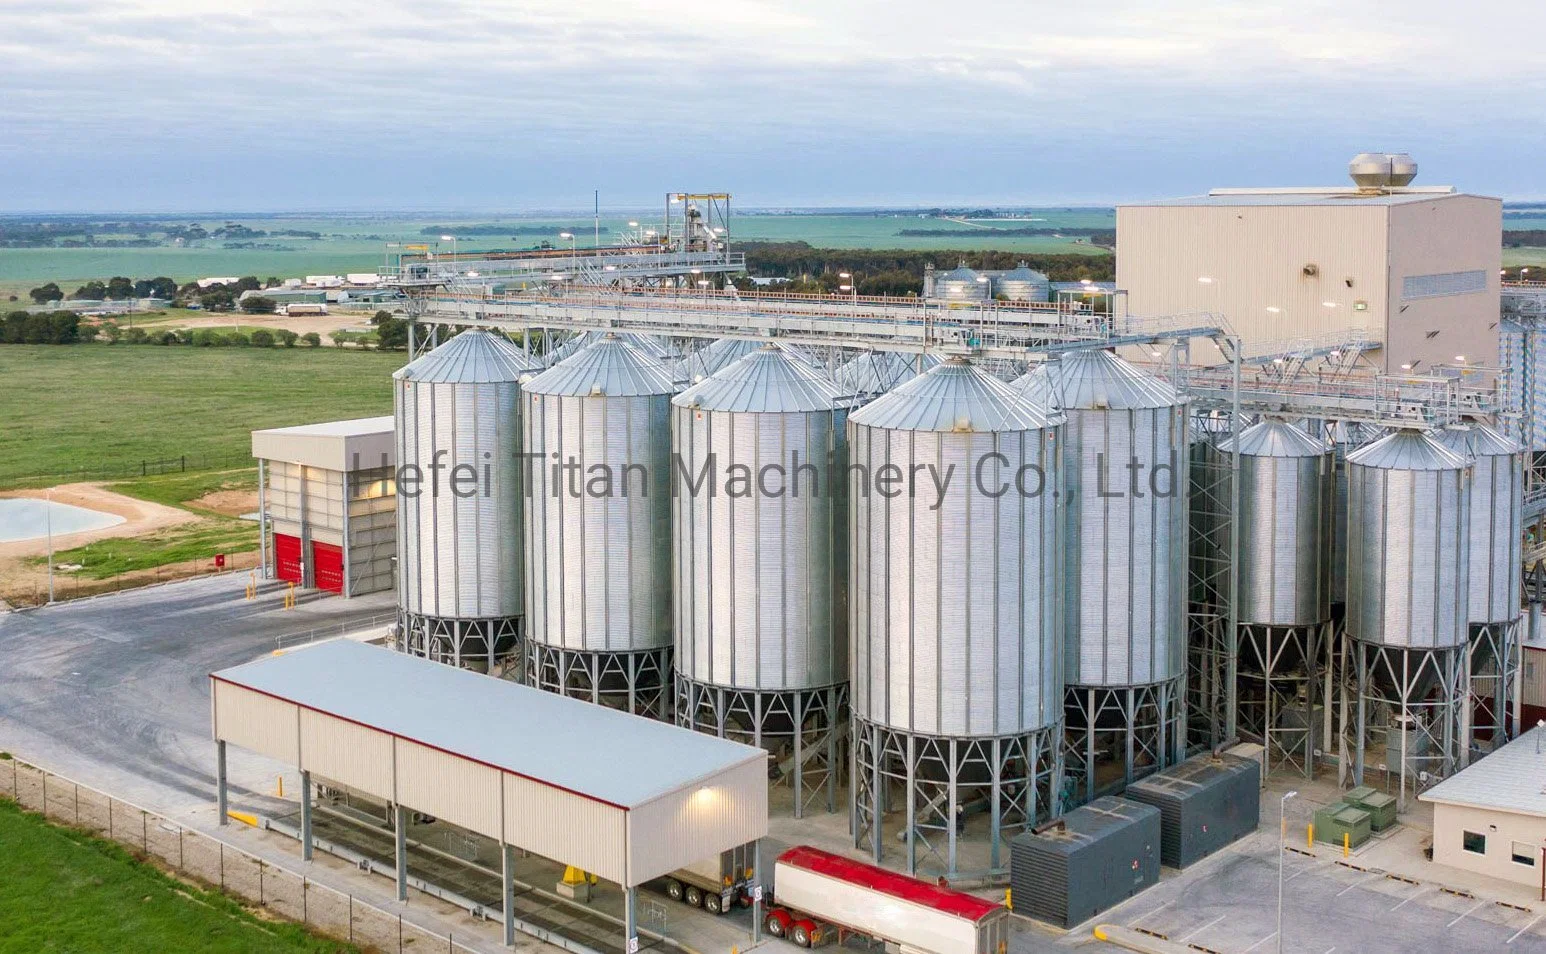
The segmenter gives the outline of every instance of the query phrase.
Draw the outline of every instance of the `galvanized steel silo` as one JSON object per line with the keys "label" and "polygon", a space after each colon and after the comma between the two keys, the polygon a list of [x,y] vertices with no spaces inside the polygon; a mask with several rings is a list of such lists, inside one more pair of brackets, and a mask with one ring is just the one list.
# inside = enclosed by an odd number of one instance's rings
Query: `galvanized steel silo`
{"label": "galvanized steel silo", "polygon": [[661,717],[667,710],[670,643],[670,398],[677,386],[667,365],[614,335],[606,336],[523,383],[523,432],[532,467],[526,514],[528,640],[527,679],[532,686]]}
{"label": "galvanized steel silo", "polygon": [[1050,297],[1051,284],[1048,275],[1030,268],[1023,260],[1013,269],[994,276],[991,282],[995,296],[1013,301],[1046,302]]}
{"label": "galvanized steel silo", "polygon": [[519,379],[537,365],[501,334],[469,329],[393,374],[399,470],[397,493],[400,638],[408,651],[443,661],[491,668],[517,647],[518,619],[523,613],[522,495],[519,416]]}
{"label": "galvanized steel silo", "polygon": [[963,261],[957,268],[934,275],[932,297],[947,301],[982,302],[990,298],[990,283],[986,276],[970,268]]}
{"label": "galvanized steel silo", "polygon": [[845,499],[840,485],[848,400],[844,391],[800,359],[768,343],[672,399],[672,448],[678,475],[672,502],[676,696],[678,724],[794,755],[790,771],[798,817],[804,807],[807,784],[834,798],[837,726],[845,706],[848,671],[848,628]]}
{"label": "galvanized steel silo", "polygon": [[1409,778],[1446,777],[1465,754],[1463,721],[1468,693],[1465,662],[1469,633],[1467,605],[1469,586],[1470,461],[1425,434],[1403,428],[1348,455],[1348,559],[1346,629],[1358,696],[1354,777],[1361,785],[1367,747],[1383,742],[1382,763],[1396,762],[1400,778],[1399,801],[1404,805]]}
{"label": "galvanized steel silo", "polygon": [[734,338],[724,338],[711,341],[702,347],[689,353],[679,364],[678,377],[690,384],[695,384],[742,358],[759,350],[764,344],[754,339]]}
{"label": "galvanized steel silo", "polygon": [[870,396],[882,394],[941,363],[942,359],[937,354],[916,354],[871,350],[862,352],[837,368],[833,375],[835,382],[851,394]]}
{"label": "galvanized steel silo", "polygon": [[[970,363],[952,358],[849,415],[852,696],[856,732],[855,839],[880,854],[880,824],[889,786],[905,786],[905,804],[921,806],[922,816],[908,819],[908,832],[935,832],[948,847],[948,867],[955,871],[957,820],[946,815],[980,796],[989,807],[995,866],[1000,824],[1028,826],[1040,812],[1057,811],[1052,796],[1060,762],[1062,700],[1060,479],[1062,419]],[[1010,786],[1032,795],[1029,813],[1014,816],[1000,796]],[[909,867],[916,869],[916,843],[909,837]]]}
{"label": "galvanized steel silo", "polygon": [[1070,747],[1086,757],[1068,768],[1079,775],[1085,798],[1096,794],[1100,753],[1121,753],[1120,784],[1181,759],[1185,748],[1181,692],[1186,664],[1186,613],[1189,486],[1187,400],[1171,386],[1145,373],[1108,350],[1071,351],[1028,374],[1019,384],[1022,393],[1056,401],[1068,417],[1065,481],[1069,530],[1065,558],[1065,683]]}

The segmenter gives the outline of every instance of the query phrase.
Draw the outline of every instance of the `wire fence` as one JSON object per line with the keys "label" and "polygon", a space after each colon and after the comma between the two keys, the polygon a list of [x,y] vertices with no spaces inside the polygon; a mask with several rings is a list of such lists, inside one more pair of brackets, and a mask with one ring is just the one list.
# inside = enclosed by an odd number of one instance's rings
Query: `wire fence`
{"label": "wire fence", "polygon": [[[224,554],[219,562],[212,556],[165,564],[157,567],[129,571],[109,577],[94,579],[55,567],[51,601],[59,602],[167,583],[191,578],[257,568],[260,561],[260,551],[252,551]],[[17,608],[42,606],[50,601],[50,589],[46,577],[35,577],[25,582],[9,581],[0,588],[0,601]]]}
{"label": "wire fence", "polygon": [[478,950],[455,941],[454,935],[432,932],[402,917],[198,831],[179,824],[163,816],[17,758],[0,760],[0,797],[7,797],[49,820],[118,842],[139,858],[154,860],[174,873],[366,950],[386,952],[470,952]]}
{"label": "wire fence", "polygon": [[88,480],[126,479],[176,473],[254,467],[255,463],[250,454],[228,455],[184,455],[155,459],[119,459],[108,461],[98,461],[50,473],[26,473],[0,470],[0,485],[64,483]]}

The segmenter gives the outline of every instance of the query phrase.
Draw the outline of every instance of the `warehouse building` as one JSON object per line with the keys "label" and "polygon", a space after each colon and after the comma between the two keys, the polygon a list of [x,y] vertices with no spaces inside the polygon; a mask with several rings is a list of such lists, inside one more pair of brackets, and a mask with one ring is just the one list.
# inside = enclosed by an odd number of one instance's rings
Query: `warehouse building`
{"label": "warehouse building", "polygon": [[1360,171],[1367,154],[1354,162],[1355,183],[1344,187],[1216,189],[1204,195],[1122,205],[1117,208],[1117,285],[1126,291],[1131,315],[1220,314],[1243,339],[1247,355],[1274,352],[1274,345],[1295,340],[1346,340],[1358,331],[1384,344],[1372,359],[1387,372],[1427,373],[1437,365],[1498,366],[1499,339],[1501,199],[1457,193],[1452,187],[1395,185],[1415,175],[1415,165],[1406,160],[1409,173],[1392,178],[1388,165],[1382,177]]}
{"label": "warehouse building", "polygon": [[1433,805],[1433,858],[1434,862],[1532,886],[1540,886],[1546,863],[1546,792],[1541,785],[1546,776],[1546,726],[1540,725],[1418,796]]}
{"label": "warehouse building", "polygon": [[393,588],[396,547],[396,511],[394,418],[385,416],[252,431],[252,452],[259,465],[259,509],[262,532],[262,562],[265,576],[350,597]]}
{"label": "warehouse building", "polygon": [[423,812],[501,844],[506,944],[514,942],[512,866],[518,848],[594,874],[624,888],[626,951],[637,951],[636,892],[639,885],[722,852],[755,843],[768,832],[768,755],[760,749],[363,643],[335,640],[211,674],[212,727],[217,746],[217,794],[222,824],[227,810],[226,746],[230,743],[297,767],[302,775],[302,857],[312,856],[311,791],[321,781],[346,787],[395,806],[397,896],[406,899],[406,813]]}

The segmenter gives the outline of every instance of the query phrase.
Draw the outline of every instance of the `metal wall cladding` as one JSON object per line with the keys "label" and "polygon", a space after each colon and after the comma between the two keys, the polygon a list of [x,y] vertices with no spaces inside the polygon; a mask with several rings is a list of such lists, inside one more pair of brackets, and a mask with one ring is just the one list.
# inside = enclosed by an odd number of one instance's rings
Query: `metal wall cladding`
{"label": "metal wall cladding", "polygon": [[635,651],[671,645],[670,482],[670,398],[676,386],[664,364],[617,338],[606,337],[527,382],[523,391],[524,444],[532,460],[530,496],[526,502],[527,590],[527,637],[544,645],[587,651]]}
{"label": "metal wall cladding", "polygon": [[[1239,533],[1238,621],[1245,623],[1288,626],[1313,624],[1329,618],[1327,579],[1322,562],[1328,555],[1332,458],[1327,444],[1287,422],[1267,420],[1246,429],[1239,439],[1240,516]],[[1222,447],[1226,457],[1233,457],[1237,449],[1232,439]]]}
{"label": "metal wall cladding", "polygon": [[1463,645],[1468,639],[1467,613],[1470,480],[1467,460],[1417,431],[1402,429],[1356,451],[1348,456],[1348,567],[1346,626],[1350,637],[1368,642],[1407,648],[1445,648]]}
{"label": "metal wall cladding", "polygon": [[1188,585],[1188,516],[1190,490],[1186,401],[1170,387],[1107,351],[1075,352],[1026,376],[1022,383],[1025,393],[1056,393],[1068,418],[1065,492],[1068,499],[1069,543],[1067,548],[1065,677],[1068,685],[1095,686],[1145,685],[1171,680],[1184,673],[1186,644],[1184,623]]}
{"label": "metal wall cladding", "polygon": [[1523,478],[1523,451],[1520,445],[1484,424],[1474,423],[1442,431],[1436,436],[1441,444],[1472,461],[1470,521],[1467,547],[1469,566],[1467,617],[1470,623],[1498,623],[1516,620],[1521,610],[1519,584],[1521,569]]}
{"label": "metal wall cladding", "polygon": [[1333,479],[1332,516],[1330,536],[1330,565],[1328,573],[1331,603],[1346,604],[1347,572],[1348,487],[1346,457],[1360,446],[1371,442],[1379,436],[1379,429],[1369,425],[1333,421],[1329,429],[1333,455]]}
{"label": "metal wall cladding", "polygon": [[[740,689],[785,690],[828,686],[847,680],[848,630],[846,545],[847,510],[841,484],[847,410],[840,390],[810,367],[775,350],[753,354],[673,400],[673,458],[691,478],[673,496],[676,671],[697,682]],[[746,484],[730,484],[738,472],[748,476]]]}
{"label": "metal wall cladding", "polygon": [[517,616],[523,613],[521,523],[522,483],[521,477],[518,376],[535,365],[504,338],[484,332],[466,332],[394,374],[398,468],[420,477],[416,494],[409,493],[405,479],[399,483],[397,504],[399,603],[409,613],[445,619],[479,619]]}
{"label": "metal wall cladding", "polygon": [[1160,809],[1161,859],[1166,866],[1182,869],[1216,852],[1237,839],[1255,832],[1259,821],[1260,765],[1254,760],[1224,755],[1197,757],[1129,785],[1124,798]]}
{"label": "metal wall cladding", "polygon": [[[980,369],[951,360],[849,415],[852,708],[857,717],[905,731],[931,735],[982,737],[1022,733],[1055,724],[1062,716],[1060,516],[1061,419],[1018,397],[1010,388]],[[882,496],[872,477],[886,464],[918,477],[915,495],[888,484],[891,497]],[[931,474],[952,475],[944,494],[937,493]],[[1015,488],[1015,475],[1023,470],[1026,493]],[[1043,474],[1044,486],[1035,494],[1037,473]]]}
{"label": "metal wall cladding", "polygon": [[968,267],[963,262],[958,268],[936,274],[934,279],[933,298],[952,301],[984,301],[990,298],[990,283],[985,276]]}

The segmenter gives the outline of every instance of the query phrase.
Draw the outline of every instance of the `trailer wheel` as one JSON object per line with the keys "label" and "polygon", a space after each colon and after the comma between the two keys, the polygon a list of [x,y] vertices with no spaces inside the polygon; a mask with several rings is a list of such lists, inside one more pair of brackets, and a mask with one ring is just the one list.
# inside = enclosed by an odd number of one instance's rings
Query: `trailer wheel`
{"label": "trailer wheel", "polygon": [[775,910],[768,913],[763,924],[767,935],[777,938],[785,937],[788,927],[788,918],[784,911]]}
{"label": "trailer wheel", "polygon": [[680,882],[673,879],[667,879],[665,887],[665,892],[670,899],[676,901],[682,901],[684,893],[683,886]]}
{"label": "trailer wheel", "polygon": [[701,906],[703,902],[703,894],[701,890],[694,886],[687,886],[685,890],[685,903],[690,906],[695,907]]}
{"label": "trailer wheel", "polygon": [[709,913],[717,915],[722,913],[724,909],[723,902],[721,896],[714,894],[705,894],[703,901],[703,907]]}
{"label": "trailer wheel", "polygon": [[790,929],[790,940],[799,947],[810,947],[816,932],[814,923],[807,920],[801,920],[794,923]]}

